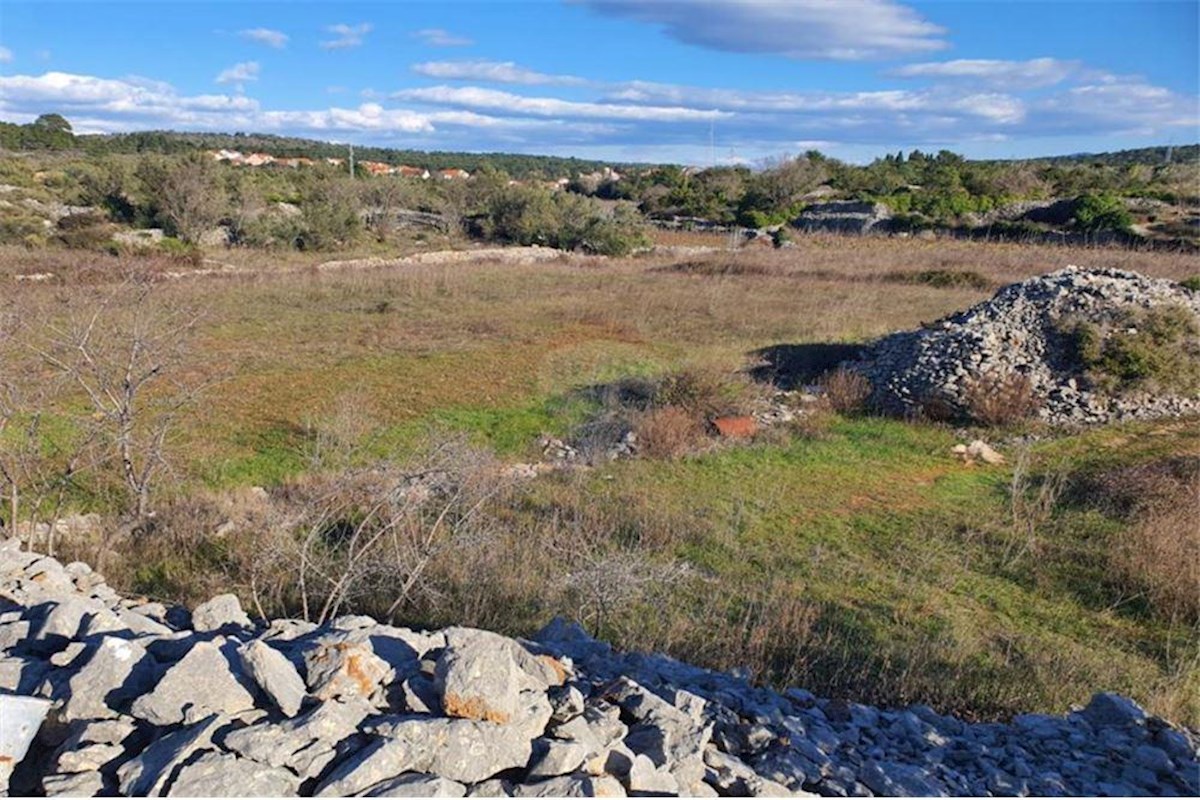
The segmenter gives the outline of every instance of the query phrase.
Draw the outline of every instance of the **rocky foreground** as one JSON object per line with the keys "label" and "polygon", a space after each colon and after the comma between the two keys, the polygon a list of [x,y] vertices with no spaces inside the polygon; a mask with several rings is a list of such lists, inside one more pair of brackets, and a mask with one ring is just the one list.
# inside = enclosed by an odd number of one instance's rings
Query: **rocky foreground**
{"label": "rocky foreground", "polygon": [[223,595],[191,611],[121,597],[84,563],[67,564],[22,550],[11,540],[0,544],[0,729],[11,726],[21,694],[53,701],[33,746],[10,777],[13,794],[196,796],[375,796],[872,795],[1200,795],[1197,739],[1117,695],[1099,694],[1083,709],[1061,717],[1030,714],[1002,723],[970,724],[922,706],[892,711],[815,697],[802,689],[778,693],[659,655],[619,654],[573,625],[556,620],[529,642],[469,628],[417,632],[359,616],[338,618],[326,627],[289,619],[253,624],[232,595]]}
{"label": "rocky foreground", "polygon": [[872,345],[853,368],[866,376],[873,386],[871,404],[887,412],[905,415],[933,404],[962,413],[967,412],[972,383],[984,376],[1021,375],[1028,379],[1042,418],[1052,424],[1071,425],[1195,414],[1200,413],[1200,396],[1161,394],[1112,395],[1090,386],[1083,366],[1077,360],[1062,322],[1071,320],[1105,323],[1124,310],[1175,307],[1190,310],[1200,326],[1200,294],[1171,281],[1151,278],[1130,271],[1070,267],[1004,287],[989,300],[916,330],[891,334]]}

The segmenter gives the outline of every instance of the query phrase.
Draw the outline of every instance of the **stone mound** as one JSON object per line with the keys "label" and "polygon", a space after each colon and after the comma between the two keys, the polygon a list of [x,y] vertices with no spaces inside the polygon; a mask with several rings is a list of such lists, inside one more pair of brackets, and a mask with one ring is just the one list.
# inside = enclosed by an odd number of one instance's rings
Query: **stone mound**
{"label": "stone mound", "polygon": [[871,345],[858,362],[848,365],[866,376],[872,385],[871,403],[884,412],[904,415],[935,410],[942,415],[968,417],[972,385],[985,378],[1000,379],[1017,374],[1027,379],[1041,418],[1053,424],[1088,424],[1135,418],[1152,418],[1200,413],[1200,394],[1185,395],[1106,391],[1088,379],[1086,364],[1081,363],[1066,321],[1111,325],[1130,312],[1179,307],[1190,311],[1200,326],[1200,294],[1171,281],[1146,277],[1132,271],[1070,267],[1002,288],[991,299],[919,329],[890,335]]}
{"label": "stone mound", "polygon": [[1200,794],[1197,739],[1117,695],[1097,694],[1087,707],[1062,717],[1030,714],[1002,723],[971,724],[921,705],[894,711],[817,698],[805,690],[769,691],[732,675],[700,669],[660,655],[620,654],[572,624],[556,619],[529,642],[462,627],[421,632],[350,615],[321,626],[289,618],[253,624],[232,595],[219,596],[191,611],[121,597],[84,563],[62,564],[0,540],[0,748],[14,748],[12,721],[31,706],[49,710],[30,751],[0,762],[0,794],[168,796],[659,796],[1080,795]]}

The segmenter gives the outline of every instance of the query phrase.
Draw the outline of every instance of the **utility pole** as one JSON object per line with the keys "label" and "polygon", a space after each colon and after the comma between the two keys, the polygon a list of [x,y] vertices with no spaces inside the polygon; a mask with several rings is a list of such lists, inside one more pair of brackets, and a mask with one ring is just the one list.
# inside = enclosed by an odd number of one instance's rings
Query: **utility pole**
{"label": "utility pole", "polygon": [[354,161],[354,154],[353,145],[351,142],[349,145],[349,167],[350,177],[353,179],[355,176]]}

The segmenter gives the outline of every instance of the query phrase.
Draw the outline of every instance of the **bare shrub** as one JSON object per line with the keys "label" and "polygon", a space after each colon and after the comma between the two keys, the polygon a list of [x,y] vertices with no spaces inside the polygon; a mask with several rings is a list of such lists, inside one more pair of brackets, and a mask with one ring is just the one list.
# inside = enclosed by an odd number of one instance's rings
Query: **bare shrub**
{"label": "bare shrub", "polygon": [[639,550],[586,546],[577,549],[572,558],[572,567],[561,579],[561,586],[576,618],[588,625],[595,631],[610,632],[620,612],[668,593],[693,576],[693,571],[687,563],[675,560],[655,560]]}
{"label": "bare shrub", "polygon": [[1034,393],[1031,380],[1024,374],[1013,372],[1005,374],[987,374],[979,376],[966,384],[964,397],[965,409],[972,420],[990,427],[1000,427],[1012,425],[1033,416],[1041,406]]}
{"label": "bare shrub", "polygon": [[763,389],[742,373],[729,373],[714,369],[687,368],[666,374],[658,381],[653,397],[653,404],[658,407],[677,407],[705,419],[717,416],[747,413],[762,397]]}
{"label": "bare shrub", "polygon": [[[261,538],[249,589],[257,605],[296,608],[304,618],[322,623],[353,607],[388,619],[411,607],[429,609],[436,606],[437,585],[423,579],[433,563],[456,547],[459,539],[471,535],[486,503],[508,485],[489,454],[469,447],[459,438],[436,443],[419,462],[405,466],[384,463],[304,479],[285,488],[278,499],[282,516],[277,528]],[[270,575],[291,575],[285,586],[271,580]]]}
{"label": "bare shrub", "polygon": [[841,414],[851,414],[860,413],[864,410],[871,391],[871,384],[865,376],[858,372],[844,367],[840,367],[822,377],[819,382],[824,403],[830,409]]}
{"label": "bare shrub", "polygon": [[644,454],[653,458],[673,459],[693,450],[708,437],[703,419],[694,413],[676,405],[668,405],[643,412],[637,417],[634,428],[640,450]]}
{"label": "bare shrub", "polygon": [[1110,552],[1110,562],[1119,580],[1131,591],[1145,596],[1157,613],[1168,619],[1182,618],[1192,622],[1200,621],[1200,529],[1196,516],[1200,506],[1200,474],[1186,483],[1166,482],[1155,491],[1156,499],[1140,509],[1132,525],[1117,535]]}
{"label": "bare shrub", "polygon": [[87,398],[89,413],[82,424],[96,426],[100,436],[108,441],[129,497],[128,508],[136,527],[142,528],[150,512],[151,494],[167,467],[167,439],[180,413],[193,402],[200,387],[183,370],[189,340],[200,316],[196,310],[162,300],[155,294],[155,283],[132,275],[96,301],[77,304],[68,299],[64,321],[47,320],[34,338],[31,349]]}
{"label": "bare shrub", "polygon": [[1032,473],[1030,452],[1027,448],[1019,451],[1014,464],[1009,486],[1009,525],[1002,535],[1001,561],[1008,569],[1019,565],[1027,558],[1038,559],[1047,545],[1044,536],[1053,517],[1056,505],[1066,485],[1066,474],[1062,471],[1052,471],[1038,477]]}

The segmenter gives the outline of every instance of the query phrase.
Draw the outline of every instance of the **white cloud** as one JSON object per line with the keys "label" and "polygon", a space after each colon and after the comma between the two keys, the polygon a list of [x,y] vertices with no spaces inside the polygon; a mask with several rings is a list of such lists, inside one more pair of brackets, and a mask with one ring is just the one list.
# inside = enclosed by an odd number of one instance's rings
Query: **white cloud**
{"label": "white cloud", "polygon": [[273,48],[280,49],[285,47],[289,39],[288,35],[280,31],[272,29],[259,27],[261,28],[246,29],[239,31],[238,35],[243,38],[263,44]]}
{"label": "white cloud", "polygon": [[231,84],[240,87],[247,82],[257,81],[261,66],[256,62],[250,61],[248,62],[241,62],[227,68],[218,74],[214,82],[220,84]]}
{"label": "white cloud", "polygon": [[500,62],[484,60],[470,61],[439,61],[419,63],[412,66],[413,72],[428,77],[444,80],[466,80],[525,85],[552,85],[579,86],[589,84],[587,80],[576,76],[549,74],[543,73],[520,66],[513,62]]}
{"label": "white cloud", "polygon": [[436,86],[398,91],[392,95],[394,99],[444,105],[455,105],[527,115],[596,118],[650,122],[708,121],[730,116],[728,112],[687,108],[568,101],[549,97],[529,97],[506,92],[475,87]]}
{"label": "white cloud", "polygon": [[362,45],[365,35],[373,29],[372,23],[360,23],[356,25],[351,25],[340,23],[326,27],[327,32],[334,35],[333,39],[321,41],[319,45],[322,49],[331,50],[354,48]]}
{"label": "white cloud", "polygon": [[429,28],[416,31],[412,35],[416,38],[423,40],[425,44],[438,47],[452,47],[469,46],[475,44],[473,40],[464,36],[456,35],[444,29],[438,28]]}
{"label": "white cloud", "polygon": [[169,84],[137,78],[112,79],[50,71],[42,75],[0,76],[0,119],[25,123],[48,111],[63,113],[78,133],[103,133],[152,129],[227,131],[240,130],[317,135],[364,132],[383,138],[399,134],[416,137],[458,135],[475,130],[502,136],[551,133],[567,142],[582,137],[612,134],[619,129],[612,125],[553,119],[536,119],[483,114],[466,110],[423,112],[405,108],[386,108],[381,103],[365,102],[354,108],[294,109],[263,109],[257,100],[241,95],[181,95]]}
{"label": "white cloud", "polygon": [[640,82],[629,82],[608,93],[608,99],[637,103],[669,104],[692,108],[701,107],[734,112],[782,114],[875,113],[936,113],[955,112],[987,118],[999,122],[1019,122],[1023,107],[1019,98],[997,93],[963,93],[945,89],[915,91],[901,90],[885,90],[865,92],[761,92]]}
{"label": "white cloud", "polygon": [[1032,89],[1059,84],[1081,71],[1081,64],[1077,61],[1063,60],[1045,57],[1021,61],[978,59],[961,59],[942,62],[933,62],[910,64],[888,71],[891,76],[910,78],[964,79],[1009,87],[1013,89]]}
{"label": "white cloud", "polygon": [[945,49],[944,29],[924,19],[913,8],[888,0],[710,0],[701,3],[688,0],[661,0],[652,3],[639,0],[580,0],[600,12],[660,25],[666,34],[685,43],[723,51],[778,54],[797,59],[848,60],[881,59]]}
{"label": "white cloud", "polygon": [[4,64],[11,63],[14,59],[14,54],[10,48],[0,45],[0,64]]}
{"label": "white cloud", "polygon": [[1162,87],[1153,86],[1136,76],[1103,75],[1093,82],[1080,85],[1041,100],[1034,107],[1030,115],[1040,126],[1052,131],[1089,129],[1100,131],[1149,135],[1166,127],[1187,127],[1193,132],[1200,126],[1200,100],[1193,96],[1185,97]]}

